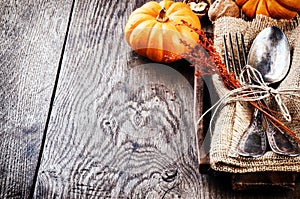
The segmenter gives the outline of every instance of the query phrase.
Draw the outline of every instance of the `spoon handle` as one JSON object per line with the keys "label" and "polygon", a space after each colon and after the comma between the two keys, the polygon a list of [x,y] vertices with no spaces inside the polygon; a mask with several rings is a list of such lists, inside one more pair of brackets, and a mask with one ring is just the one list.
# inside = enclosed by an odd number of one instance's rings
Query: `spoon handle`
{"label": "spoon handle", "polygon": [[263,155],[266,151],[267,145],[267,140],[266,133],[264,129],[262,121],[264,117],[263,118],[262,112],[257,109],[255,109],[250,125],[244,133],[240,141],[238,148],[238,154],[242,156],[251,157],[259,157]]}
{"label": "spoon handle", "polygon": [[295,139],[293,138],[288,134],[283,132],[281,129],[277,128],[273,125],[266,119],[267,128],[266,130],[267,136],[269,143],[270,147],[272,150],[274,152],[281,155],[290,156],[292,157],[299,156],[300,151],[299,146]]}

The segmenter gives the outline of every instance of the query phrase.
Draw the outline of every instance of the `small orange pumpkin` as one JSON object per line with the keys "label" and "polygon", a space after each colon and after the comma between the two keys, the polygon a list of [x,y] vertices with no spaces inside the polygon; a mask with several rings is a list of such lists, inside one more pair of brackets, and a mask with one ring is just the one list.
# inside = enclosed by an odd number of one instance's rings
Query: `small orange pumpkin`
{"label": "small orange pumpkin", "polygon": [[125,27],[125,38],[128,44],[140,55],[145,56],[154,61],[168,63],[179,60],[183,54],[189,52],[190,49],[180,41],[182,40],[186,42],[192,47],[195,46],[197,41],[199,38],[198,34],[182,23],[183,20],[190,24],[195,28],[200,29],[201,27],[199,19],[186,3],[165,0],[160,2],[151,1],[145,4],[141,7],[137,9],[131,14]]}
{"label": "small orange pumpkin", "polygon": [[254,18],[257,14],[262,14],[266,16],[271,17],[275,19],[293,19],[297,14],[297,13],[300,9],[300,2],[297,0],[236,0],[236,4],[241,7],[246,16],[250,18]]}

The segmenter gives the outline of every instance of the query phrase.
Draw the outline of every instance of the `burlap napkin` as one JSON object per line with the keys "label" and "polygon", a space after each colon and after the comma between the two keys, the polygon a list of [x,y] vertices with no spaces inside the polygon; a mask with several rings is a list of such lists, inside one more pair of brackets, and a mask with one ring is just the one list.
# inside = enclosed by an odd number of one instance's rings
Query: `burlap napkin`
{"label": "burlap napkin", "polygon": [[[300,172],[300,157],[289,157],[281,156],[269,151],[259,158],[250,158],[239,156],[237,152],[237,147],[240,139],[243,133],[249,124],[253,108],[247,103],[234,102],[229,104],[222,108],[215,120],[210,155],[211,166],[214,170],[228,172],[240,173],[266,171],[291,171]],[[279,21],[262,16],[257,16],[257,18],[250,22],[235,18],[229,17],[221,18],[215,22],[215,46],[220,54],[224,55],[223,44],[223,35],[230,33],[243,33],[247,49],[260,30],[272,25],[279,27],[284,30],[288,38],[292,51],[292,62],[291,69],[288,75],[280,85],[281,88],[299,88],[300,84],[300,26],[296,26],[294,22],[283,20]],[[293,118],[300,118],[300,102],[292,98],[284,98],[284,101],[288,107]],[[217,93],[220,97],[229,92],[224,86],[218,75],[213,75],[213,82]],[[286,125],[300,136],[300,121],[295,121]]]}

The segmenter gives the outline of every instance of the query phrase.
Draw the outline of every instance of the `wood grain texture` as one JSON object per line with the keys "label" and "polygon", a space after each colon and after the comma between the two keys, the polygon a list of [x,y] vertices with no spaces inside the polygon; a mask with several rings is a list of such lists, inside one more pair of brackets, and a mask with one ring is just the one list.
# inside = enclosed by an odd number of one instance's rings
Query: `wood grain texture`
{"label": "wood grain texture", "polygon": [[30,191],[40,149],[40,145],[44,130],[56,74],[66,30],[67,17],[70,11],[70,3],[59,1],[8,1],[0,0],[0,112],[0,193],[0,198],[26,198]]}
{"label": "wood grain texture", "polygon": [[231,191],[226,177],[218,178],[199,174],[196,150],[196,142],[193,123],[193,91],[189,83],[179,74],[168,66],[155,64],[150,64],[149,60],[140,57],[133,53],[124,40],[123,29],[130,13],[147,1],[130,0],[116,2],[112,0],[105,1],[89,0],[91,1],[77,0],[75,5],[58,85],[42,160],[35,190],[35,198],[189,198],[289,198],[289,193],[272,194],[252,193],[239,193]]}
{"label": "wood grain texture", "polygon": [[61,198],[177,198],[194,198],[200,195],[200,187],[197,163],[194,131],[193,126],[193,89],[186,79],[173,69],[163,65],[149,65],[148,60],[144,60],[134,54],[124,41],[123,28],[129,15],[136,6],[133,1],[129,2],[97,1],[77,1],[75,7],[65,53],[52,115],[35,193],[35,198],[47,198],[53,196]]}

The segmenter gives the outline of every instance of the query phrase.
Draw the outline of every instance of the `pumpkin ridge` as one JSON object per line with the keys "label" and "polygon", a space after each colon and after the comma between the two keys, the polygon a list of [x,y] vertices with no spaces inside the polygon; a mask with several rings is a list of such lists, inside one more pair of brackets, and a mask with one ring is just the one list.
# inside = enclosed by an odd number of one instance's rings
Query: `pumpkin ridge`
{"label": "pumpkin ridge", "polygon": [[[187,36],[185,35],[183,31],[181,32],[180,33],[180,39],[184,42],[188,44],[190,44],[192,39],[188,40],[187,41]],[[188,48],[188,46],[185,46],[185,48]],[[180,44],[183,45],[185,44]]]}
{"label": "pumpkin ridge", "polygon": [[[195,31],[193,30],[192,30],[188,27],[181,26],[177,26],[177,27],[179,30],[180,35],[180,39],[184,42],[190,45],[191,47],[196,46],[196,44],[199,38],[199,35],[195,32],[193,32],[193,37],[188,37],[186,34],[191,31]],[[184,47],[187,49],[190,47],[186,46]],[[184,45],[183,43],[182,45]]]}
{"label": "pumpkin ridge", "polygon": [[138,15],[133,15],[130,19],[131,23],[129,23],[125,26],[125,30],[128,31],[129,31],[135,28],[140,24],[146,21],[153,20],[154,20],[153,16],[152,16],[145,14],[136,14]]}
{"label": "pumpkin ridge", "polygon": [[[286,8],[292,11],[298,12],[300,9],[300,2],[297,3],[299,4],[293,4],[291,2],[292,1],[286,0],[288,2],[286,2],[283,0],[277,0],[278,4],[282,5],[281,6]],[[291,6],[288,4],[292,4],[292,5]],[[298,5],[298,7],[294,7],[296,6]]]}
{"label": "pumpkin ridge", "polygon": [[256,13],[257,14],[261,14],[269,17],[270,16],[267,4],[269,2],[266,0],[260,0],[257,6]]}
{"label": "pumpkin ridge", "polygon": [[[179,21],[181,25],[182,24],[182,20],[187,21],[191,21],[194,26],[194,27],[198,27],[200,24],[199,18],[195,15],[194,14],[192,10],[188,7],[183,7],[185,8],[182,8],[173,12],[168,15],[172,22],[174,22],[174,25],[177,25]],[[193,14],[188,15],[187,16],[187,12],[191,12]],[[196,24],[197,22],[197,25]]]}
{"label": "pumpkin ridge", "polygon": [[177,3],[173,3],[167,10],[168,15],[169,14],[173,14],[177,12],[178,11],[183,11],[184,9],[184,12],[187,12],[186,8],[187,9],[192,12],[192,11],[185,3],[179,2],[175,2]]}
{"label": "pumpkin ridge", "polygon": [[259,0],[249,0],[243,5],[242,9],[243,11],[248,17],[253,18],[256,16],[256,12],[259,2]]}
{"label": "pumpkin ridge", "polygon": [[190,11],[193,12],[188,8],[184,8],[177,10],[173,12],[169,12],[169,14],[167,9],[167,12],[168,16],[187,16],[187,14],[186,13]]}
{"label": "pumpkin ridge", "polygon": [[[163,48],[163,54],[166,55],[162,57],[163,60],[167,59],[165,58],[173,59],[176,57],[179,57],[179,53],[180,55],[181,53],[182,48],[177,46],[179,39],[178,40],[179,35],[179,31],[178,33],[175,27],[172,23],[168,23],[170,24],[163,24],[163,29],[162,27],[163,33],[163,35],[169,35],[168,38],[168,40],[163,40],[162,44]],[[176,58],[178,59],[180,58]]]}
{"label": "pumpkin ridge", "polygon": [[[178,28],[179,27],[173,24],[169,24],[164,26],[166,27],[163,29],[164,33],[170,35],[169,41],[165,41],[164,44],[164,46],[166,46],[165,43],[170,45],[166,45],[168,46],[172,46],[168,48],[166,48],[168,52],[170,52],[173,54],[180,54],[183,52],[177,52],[178,46],[179,45],[183,45],[179,43],[181,42],[180,41],[182,33],[183,30]],[[169,42],[170,39],[173,42]],[[176,51],[174,52],[171,51]]]}
{"label": "pumpkin ridge", "polygon": [[[196,19],[192,15],[190,16],[186,16],[185,18],[181,18],[182,20],[176,20],[180,22],[180,23],[175,24],[176,31],[177,30],[180,34],[180,39],[181,39],[192,46],[195,46],[199,38],[199,37],[198,33],[197,33],[189,27],[183,24],[182,19],[184,21],[186,22],[191,21],[194,23],[190,23],[193,28],[196,28],[201,29],[201,24],[199,20],[198,21],[198,22],[195,20],[200,18],[197,17],[196,15]],[[187,47],[186,47],[187,49],[189,48]]]}
{"label": "pumpkin ridge", "polygon": [[[134,49],[138,50],[141,49],[147,48],[147,45],[143,44],[146,39],[146,42],[149,38],[151,32],[148,30],[152,30],[156,22],[155,20],[150,21],[150,20],[140,23],[135,29],[134,28],[130,34],[129,38],[129,42],[128,43],[132,45]],[[137,35],[144,35],[141,38],[137,37]],[[139,27],[140,26],[142,27]],[[140,39],[137,39],[138,38]]]}
{"label": "pumpkin ridge", "polygon": [[146,50],[146,54],[151,60],[156,59],[157,61],[161,61],[163,57],[163,32],[162,30],[164,23],[155,23],[153,27],[152,25],[151,31],[149,31],[149,35],[146,41],[148,41],[147,44],[148,49]]}
{"label": "pumpkin ridge", "polygon": [[271,14],[273,18],[278,19],[283,18],[287,19],[291,19],[295,17],[297,14],[297,12],[293,11],[290,10],[282,6],[280,6],[279,2],[275,0],[269,0],[269,3],[271,3],[267,5],[270,13]]}

